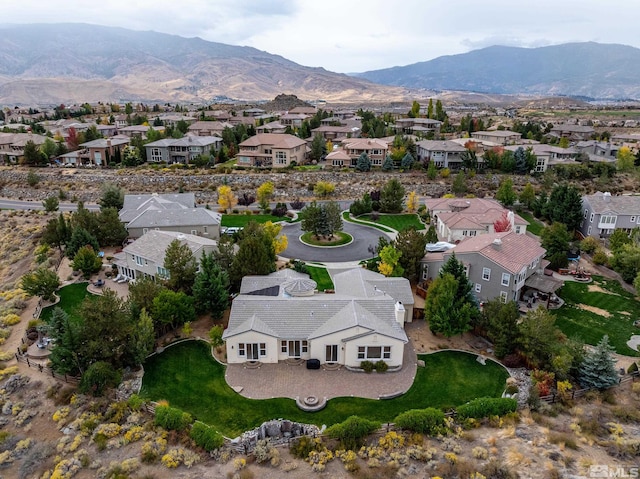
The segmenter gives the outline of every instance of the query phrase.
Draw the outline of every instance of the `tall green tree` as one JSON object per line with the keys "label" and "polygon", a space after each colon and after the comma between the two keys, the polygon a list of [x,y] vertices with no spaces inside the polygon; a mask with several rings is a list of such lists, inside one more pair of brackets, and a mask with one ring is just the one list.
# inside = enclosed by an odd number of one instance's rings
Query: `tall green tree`
{"label": "tall green tree", "polygon": [[400,263],[400,259],[402,255],[402,252],[396,249],[393,245],[390,244],[383,247],[379,252],[380,261],[378,265],[378,271],[386,277],[399,277],[403,275],[404,271]]}
{"label": "tall green tree", "polygon": [[63,374],[75,374],[83,370],[83,363],[78,353],[81,341],[80,334],[81,324],[77,321],[72,320],[66,312],[57,306],[53,311],[47,325],[49,336],[56,341],[49,357],[53,370]]}
{"label": "tall green tree", "polygon": [[441,268],[439,275],[442,276],[447,273],[452,275],[457,280],[457,289],[455,295],[457,303],[469,303],[475,307],[477,304],[472,292],[472,285],[467,276],[463,263],[457,259],[454,251]]}
{"label": "tall green tree", "polygon": [[433,100],[431,97],[429,100],[427,112],[427,118],[431,119],[434,118],[434,109]]}
{"label": "tall green tree", "polygon": [[368,155],[364,152],[362,153],[361,153],[357,160],[355,168],[357,170],[355,171],[366,172],[371,170],[371,162]]}
{"label": "tall green tree", "polygon": [[415,161],[412,155],[408,152],[403,156],[403,157],[401,161],[401,168],[405,170],[410,170],[412,167]]}
{"label": "tall green tree", "polygon": [[180,291],[190,295],[194,283],[196,274],[198,267],[197,261],[187,243],[175,238],[169,245],[166,250],[163,266],[169,273],[169,277],[167,280],[167,286],[174,291]]}
{"label": "tall green tree", "polygon": [[616,251],[610,261],[612,268],[620,274],[625,282],[629,283],[633,282],[640,272],[640,245],[633,243],[625,244]]}
{"label": "tall green tree", "polygon": [[521,193],[520,192],[519,200],[527,209],[531,210],[534,202],[536,198],[535,191],[533,187],[530,182],[527,182]]}
{"label": "tall green tree", "polygon": [[559,222],[565,224],[569,232],[573,232],[574,230],[578,229],[583,218],[582,205],[582,199],[580,193],[576,187],[566,184],[561,185],[556,185],[553,189],[545,206],[543,213],[551,222]]}
{"label": "tall green tree", "polygon": [[116,185],[108,182],[103,184],[101,188],[102,192],[99,202],[101,209],[112,208],[116,209],[118,211],[123,208],[124,198],[124,192],[121,188]]}
{"label": "tall green tree", "polygon": [[427,239],[426,235],[418,231],[413,228],[409,228],[398,233],[394,243],[395,248],[401,253],[399,264],[404,270],[403,276],[413,282],[418,281],[420,270],[420,264],[425,252],[425,247],[427,243]]}
{"label": "tall green tree", "polygon": [[324,230],[326,231],[327,235],[331,236],[343,229],[343,222],[341,214],[341,210],[339,205],[336,201],[331,201],[322,205],[324,222],[325,222],[325,226]]}
{"label": "tall green tree", "polygon": [[79,249],[88,245],[95,251],[99,251],[99,245],[96,237],[83,228],[78,226],[73,229],[70,238],[66,244],[65,255],[69,258],[74,258]]}
{"label": "tall green tree", "polygon": [[99,272],[102,267],[102,259],[98,256],[96,251],[89,245],[81,246],[74,256],[71,264],[72,270],[80,271],[85,279],[89,279],[92,274]]}
{"label": "tall green tree", "polygon": [[147,356],[153,352],[155,340],[155,331],[152,318],[148,313],[146,309],[141,309],[134,332],[132,347],[132,359],[134,365],[139,365],[143,363]]}
{"label": "tall green tree", "polygon": [[207,313],[211,314],[212,319],[217,320],[221,319],[224,312],[229,307],[229,280],[228,273],[222,269],[216,261],[212,253],[208,254],[203,253],[200,263],[200,270],[197,274],[193,288],[193,294],[195,302],[196,312],[200,314]]}
{"label": "tall green tree", "polygon": [[309,155],[312,160],[319,161],[323,156],[326,152],[326,143],[322,134],[318,133],[314,135],[314,137],[311,143],[311,150]]}
{"label": "tall green tree", "polygon": [[23,159],[22,164],[29,166],[39,166],[45,162],[42,154],[40,150],[36,144],[32,140],[28,140],[24,146],[23,155]]}
{"label": "tall green tree", "polygon": [[467,183],[466,185],[467,180],[466,175],[462,170],[455,175],[452,185],[452,191],[456,196],[460,196],[464,194],[467,190]]}
{"label": "tall green tree", "polygon": [[238,249],[231,266],[229,274],[232,285],[237,289],[243,277],[249,275],[265,275],[275,271],[275,263],[276,257],[272,238],[266,233],[261,225],[255,222],[249,222],[242,231],[241,237],[238,243]]}
{"label": "tall green tree", "polygon": [[386,155],[385,159],[382,165],[381,169],[386,172],[391,171],[394,169],[394,163],[392,158],[388,155]]}
{"label": "tall green tree", "polygon": [[143,309],[144,309],[148,312],[152,310],[153,304],[153,299],[162,291],[167,288],[160,282],[149,276],[150,277],[142,277],[129,284],[129,294],[128,298],[133,315],[137,318]]}
{"label": "tall green tree", "polygon": [[567,229],[566,224],[555,222],[550,226],[544,228],[541,233],[541,245],[546,251],[546,257],[551,262],[550,266],[556,269],[566,267],[568,263],[567,255],[570,247],[571,236]]}
{"label": "tall green tree", "polygon": [[618,384],[620,379],[616,367],[615,348],[609,344],[609,340],[608,335],[604,335],[596,347],[591,351],[587,352],[579,369],[579,380],[582,386],[601,390],[606,389],[614,385]]}
{"label": "tall green tree", "polygon": [[39,296],[46,301],[50,301],[54,299],[54,294],[60,285],[60,281],[57,272],[42,267],[30,273],[25,274],[21,279],[21,288],[30,296]]}
{"label": "tall green tree", "polygon": [[59,199],[55,196],[54,195],[47,197],[42,203],[44,208],[46,212],[54,212],[58,210],[59,208]]}
{"label": "tall green tree", "polygon": [[456,303],[456,292],[458,289],[458,282],[453,275],[449,273],[445,273],[434,280],[430,285],[427,291],[424,313],[430,329],[434,334],[439,333],[447,337],[463,333],[469,329],[472,315],[472,306],[468,303],[464,303],[457,307],[453,305]]}
{"label": "tall green tree", "polygon": [[316,238],[319,238],[325,228],[323,226],[324,216],[321,205],[320,205],[314,201],[308,205],[301,211],[299,215],[301,218],[301,230],[307,232],[312,232]]}
{"label": "tall green tree", "polygon": [[526,174],[528,170],[527,169],[528,165],[527,164],[527,157],[524,148],[521,146],[516,149],[514,153],[515,167],[515,172],[519,174]]}
{"label": "tall green tree", "polygon": [[496,298],[492,300],[484,303],[481,315],[479,316],[477,324],[480,330],[485,333],[494,345],[494,350],[496,357],[500,359],[516,350],[519,338],[518,329],[518,322],[520,319],[520,314],[517,302],[511,301],[504,304],[500,298]]}
{"label": "tall green tree", "polygon": [[405,189],[402,185],[396,178],[393,178],[387,182],[381,191],[380,196],[380,208],[383,213],[398,213],[402,212],[405,193]]}
{"label": "tall green tree", "polygon": [[126,238],[128,237],[128,233],[122,222],[120,220],[118,212],[115,208],[106,208],[97,213],[96,213],[99,220],[99,227],[98,232],[100,240],[100,244],[104,246],[121,246]]}
{"label": "tall green tree", "polygon": [[194,321],[196,317],[194,298],[181,291],[163,290],[154,298],[151,313],[154,323],[155,328],[161,332],[166,332],[169,330],[173,330],[186,323]]}
{"label": "tall green tree", "polygon": [[426,235],[427,244],[432,244],[438,242],[438,238],[435,225],[431,224],[428,229]]}
{"label": "tall green tree", "polygon": [[535,368],[548,370],[552,369],[552,359],[559,350],[560,343],[563,339],[563,335],[555,325],[555,316],[551,314],[548,310],[542,307],[528,311],[518,324],[518,329],[520,349],[527,359],[530,365]]}
{"label": "tall green tree", "polygon": [[496,194],[496,199],[504,206],[508,208],[514,204],[517,197],[515,192],[513,188],[513,181],[509,178],[505,178],[501,183],[499,188]]}

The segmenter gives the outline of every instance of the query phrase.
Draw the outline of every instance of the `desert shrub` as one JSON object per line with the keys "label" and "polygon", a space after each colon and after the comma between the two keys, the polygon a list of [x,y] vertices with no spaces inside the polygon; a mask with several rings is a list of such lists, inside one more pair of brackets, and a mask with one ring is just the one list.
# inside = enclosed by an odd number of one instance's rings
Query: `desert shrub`
{"label": "desert shrub", "polygon": [[380,360],[375,363],[375,368],[376,372],[381,373],[383,373],[387,371],[388,369],[388,365],[385,361],[381,360]]}
{"label": "desert shrub", "polygon": [[491,460],[479,471],[481,475],[488,478],[497,479],[518,479],[519,475],[514,471],[513,471],[507,466],[502,463],[498,460]]}
{"label": "desert shrub", "polygon": [[340,441],[342,448],[355,450],[360,447],[363,439],[380,427],[380,423],[356,416],[351,416],[341,423],[335,424],[327,429],[326,434],[330,437],[334,438]]}
{"label": "desert shrub", "polygon": [[608,261],[608,257],[606,253],[603,249],[598,249],[594,254],[592,258],[595,265],[607,265]]}
{"label": "desert shrub", "polygon": [[224,437],[214,429],[207,425],[201,422],[195,422],[192,427],[190,432],[190,436],[199,447],[201,447],[207,451],[211,451],[220,448],[224,443]]}
{"label": "desert shrub", "polygon": [[165,429],[170,430],[182,431],[193,422],[192,416],[189,414],[178,409],[162,405],[156,407],[154,423],[159,426]]}
{"label": "desert shrub", "polygon": [[443,411],[433,408],[428,408],[424,409],[417,409],[409,410],[397,416],[394,420],[396,426],[406,430],[431,435],[435,435],[442,432],[445,422],[445,417]]}
{"label": "desert shrub", "polygon": [[360,361],[360,367],[367,373],[368,373],[372,372],[375,366],[375,365],[373,362],[364,360],[366,361]]}
{"label": "desert shrub", "polygon": [[145,402],[139,395],[135,394],[132,394],[127,401],[127,403],[128,407],[133,411],[140,411],[140,410]]}
{"label": "desert shrub", "polygon": [[554,444],[562,444],[566,447],[574,450],[578,448],[575,437],[573,435],[566,433],[554,432],[550,432],[547,438],[548,442]]}
{"label": "desert shrub", "polygon": [[312,451],[321,452],[324,448],[320,439],[314,439],[307,436],[303,436],[295,440],[294,440],[290,447],[290,453],[295,457],[302,459],[306,459]]}
{"label": "desert shrub", "polygon": [[468,418],[479,419],[494,416],[502,416],[506,414],[517,410],[517,402],[515,399],[507,398],[490,398],[487,397],[475,399],[461,406],[457,410],[457,416],[463,419]]}

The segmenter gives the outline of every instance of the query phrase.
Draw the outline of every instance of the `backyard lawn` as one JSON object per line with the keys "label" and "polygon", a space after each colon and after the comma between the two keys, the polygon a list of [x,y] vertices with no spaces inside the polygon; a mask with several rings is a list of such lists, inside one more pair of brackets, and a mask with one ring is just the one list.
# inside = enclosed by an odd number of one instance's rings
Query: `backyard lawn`
{"label": "backyard lawn", "polygon": [[404,214],[392,215],[380,214],[377,220],[373,220],[371,215],[368,214],[357,217],[361,220],[371,221],[377,224],[382,224],[399,232],[413,227],[417,230],[422,230],[426,228],[424,224],[420,220],[417,214]]}
{"label": "backyard lawn", "polygon": [[637,313],[640,309],[640,302],[629,293],[623,289],[617,281],[606,279],[600,276],[593,276],[593,282],[589,284],[567,281],[558,294],[566,303],[563,307],[556,311],[556,325],[569,337],[577,336],[588,344],[596,345],[605,334],[609,335],[610,342],[619,354],[635,356],[640,356],[640,353],[629,348],[626,343],[633,334],[640,334],[640,328],[633,326],[633,322],[638,319]]}
{"label": "backyard lawn", "polygon": [[271,419],[282,418],[308,423],[330,425],[342,421],[353,414],[384,422],[391,421],[398,414],[409,409],[432,407],[448,408],[462,404],[476,397],[490,396],[499,397],[503,391],[508,374],[502,367],[488,360],[484,367],[476,361],[476,355],[451,351],[418,356],[426,362],[425,368],[419,368],[413,386],[404,396],[388,400],[377,400],[346,397],[331,399],[326,408],[316,413],[301,412],[292,399],[281,398],[266,400],[254,400],[245,398],[234,392],[224,380],[225,368],[211,357],[209,345],[203,342],[190,341],[167,348],[164,352],[148,359],[144,365],[145,372],[141,394],[145,397],[154,400],[166,399],[173,406],[189,412],[196,418],[213,426],[227,436],[234,437]]}
{"label": "backyard lawn", "polygon": [[309,275],[311,279],[317,283],[317,287],[319,291],[323,291],[327,289],[334,289],[334,285],[328,272],[326,268],[322,267],[317,267],[311,266],[307,263],[306,267]]}
{"label": "backyard lawn", "polygon": [[288,221],[291,219],[287,217],[280,217],[267,214],[254,214],[250,215],[240,214],[235,214],[231,215],[225,214],[222,216],[221,225],[223,227],[245,227],[249,222],[254,221],[258,223],[265,223],[268,221],[275,222],[284,221]]}
{"label": "backyard lawn", "polygon": [[518,211],[517,214],[530,223],[527,227],[527,231],[528,231],[537,236],[541,236],[540,235],[545,226],[530,213],[523,211]]}
{"label": "backyard lawn", "polygon": [[85,297],[90,297],[92,296],[87,290],[88,283],[84,282],[71,284],[59,289],[56,294],[60,297],[60,301],[56,304],[43,309],[39,318],[47,323],[53,312],[54,308],[59,307],[65,311],[71,318],[75,317],[75,311],[80,304],[81,304]]}

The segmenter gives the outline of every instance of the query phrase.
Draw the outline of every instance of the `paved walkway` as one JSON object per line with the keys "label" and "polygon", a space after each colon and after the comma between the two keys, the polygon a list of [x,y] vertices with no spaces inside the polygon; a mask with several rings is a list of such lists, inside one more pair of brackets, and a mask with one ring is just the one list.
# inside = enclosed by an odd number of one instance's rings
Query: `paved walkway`
{"label": "paved walkway", "polygon": [[243,387],[239,394],[245,397],[255,399],[266,399],[278,397],[285,397],[293,399],[297,397],[304,398],[310,396],[329,399],[340,397],[357,397],[377,399],[381,396],[407,391],[413,383],[417,369],[417,356],[410,340],[404,348],[403,368],[397,372],[389,372],[382,374],[353,372],[343,368],[336,370],[307,370],[305,364],[289,365],[285,363],[265,364],[256,369],[247,369],[241,364],[231,364],[227,367],[225,377],[228,384],[233,388]]}

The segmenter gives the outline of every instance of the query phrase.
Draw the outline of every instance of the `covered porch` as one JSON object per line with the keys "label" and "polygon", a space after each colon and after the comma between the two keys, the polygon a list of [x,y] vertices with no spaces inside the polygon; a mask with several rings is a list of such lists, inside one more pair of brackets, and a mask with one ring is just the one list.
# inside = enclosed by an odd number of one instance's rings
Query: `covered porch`
{"label": "covered porch", "polygon": [[522,314],[541,305],[547,309],[559,309],[565,302],[554,293],[565,283],[563,281],[548,275],[539,273],[535,273],[525,280],[524,286],[519,301],[519,308]]}

